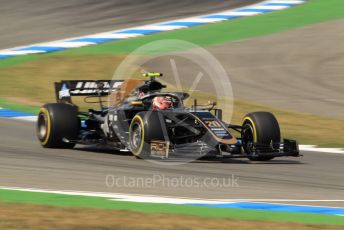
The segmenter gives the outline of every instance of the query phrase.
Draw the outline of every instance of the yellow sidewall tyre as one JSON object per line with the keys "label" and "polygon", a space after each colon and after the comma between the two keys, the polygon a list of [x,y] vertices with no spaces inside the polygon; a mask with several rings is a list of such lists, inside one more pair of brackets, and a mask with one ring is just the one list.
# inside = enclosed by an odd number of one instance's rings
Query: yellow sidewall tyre
{"label": "yellow sidewall tyre", "polygon": [[76,140],[78,136],[79,128],[80,123],[78,117],[78,112],[77,107],[68,104],[58,103],[53,103],[49,104],[45,104],[39,111],[36,125],[36,129],[37,137],[42,146],[46,148],[72,148],[76,145],[73,143],[67,143],[62,140],[65,138],[71,140]]}
{"label": "yellow sidewall tyre", "polygon": [[136,158],[141,159],[148,158],[150,154],[149,149],[149,144],[145,137],[146,137],[147,130],[145,130],[144,117],[145,116],[141,114],[137,114],[133,118],[129,127],[129,148],[132,153]]}
{"label": "yellow sidewall tyre", "polygon": [[[277,120],[273,114],[268,112],[254,112],[246,115],[243,120],[243,124],[244,130],[249,129],[253,132],[251,137],[253,142],[262,144],[266,145],[270,145],[272,143],[280,142],[281,137],[279,125]],[[272,159],[275,157],[267,156],[253,156],[248,158],[253,161],[267,161]],[[249,154],[251,153],[244,146],[244,151]],[[243,143],[245,143],[244,139],[243,133],[242,135]]]}

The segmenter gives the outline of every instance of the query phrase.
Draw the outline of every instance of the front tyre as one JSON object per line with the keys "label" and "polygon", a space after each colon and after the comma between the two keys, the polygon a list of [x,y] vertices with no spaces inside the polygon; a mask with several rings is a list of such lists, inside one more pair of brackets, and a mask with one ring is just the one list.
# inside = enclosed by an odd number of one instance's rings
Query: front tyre
{"label": "front tyre", "polygon": [[242,135],[241,133],[242,139],[242,143],[244,151],[248,154],[253,154],[248,158],[253,161],[267,161],[272,159],[275,157],[268,156],[264,156],[254,155],[253,150],[253,143],[257,143],[262,145],[269,146],[273,143],[280,142],[281,137],[279,125],[277,120],[273,114],[268,112],[255,112],[247,114],[244,118],[243,123]]}
{"label": "front tyre", "polygon": [[149,148],[148,144],[146,143],[145,132],[148,132],[145,130],[144,119],[144,114],[138,113],[140,114],[135,115],[131,122],[129,129],[129,148],[135,157],[140,159],[147,158],[149,155],[148,147]]}
{"label": "front tyre", "polygon": [[[158,111],[149,111],[147,112],[141,112],[135,115],[131,122],[129,129],[129,148],[135,157],[140,158],[151,158],[151,144],[152,140],[166,142],[170,142],[167,134],[167,130],[165,126],[165,121],[162,114]],[[163,134],[166,133],[166,135]]]}
{"label": "front tyre", "polygon": [[73,148],[75,145],[75,143],[67,143],[63,141],[63,137],[70,140],[76,140],[78,136],[79,128],[79,123],[77,107],[68,104],[58,103],[52,103],[50,104],[45,104],[40,110],[38,114],[37,122],[36,127],[37,137],[43,147],[48,148]]}

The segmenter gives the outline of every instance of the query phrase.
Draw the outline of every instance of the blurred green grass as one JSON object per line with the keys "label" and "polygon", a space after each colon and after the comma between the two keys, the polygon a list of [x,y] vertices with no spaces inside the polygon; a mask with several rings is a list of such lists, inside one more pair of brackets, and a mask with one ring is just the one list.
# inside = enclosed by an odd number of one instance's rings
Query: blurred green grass
{"label": "blurred green grass", "polygon": [[[307,3],[284,10],[252,17],[245,17],[233,20],[217,23],[198,26],[192,28],[160,33],[151,35],[106,43],[99,45],[80,48],[54,53],[46,54],[37,54],[4,59],[0,61],[0,68],[4,68],[16,65],[31,59],[39,59],[51,56],[106,54],[127,54],[139,47],[150,42],[163,39],[181,39],[205,47],[210,45],[221,44],[228,42],[260,36],[284,31],[322,22],[344,18],[344,0],[309,0]],[[160,47],[155,51],[161,53],[165,52],[176,51],[174,47]]]}
{"label": "blurred green grass", "polygon": [[283,223],[291,222],[309,224],[325,225],[336,225],[340,226],[344,225],[344,218],[339,216],[321,214],[299,213],[276,211],[242,209],[238,208],[215,208],[203,206],[168,204],[154,203],[147,203],[120,201],[112,200],[107,198],[86,196],[57,194],[38,192],[27,192],[10,190],[0,189],[0,201],[20,204],[35,204],[62,207],[85,208],[90,208],[110,210],[119,210],[134,211],[144,213],[154,213],[187,215],[210,218],[222,218],[254,220],[264,220],[277,221]]}

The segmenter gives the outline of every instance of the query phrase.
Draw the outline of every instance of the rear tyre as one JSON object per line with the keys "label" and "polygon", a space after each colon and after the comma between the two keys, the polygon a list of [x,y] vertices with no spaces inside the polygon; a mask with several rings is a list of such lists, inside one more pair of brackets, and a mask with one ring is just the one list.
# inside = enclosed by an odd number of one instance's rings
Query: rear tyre
{"label": "rear tyre", "polygon": [[43,147],[48,148],[73,148],[75,145],[75,143],[67,143],[63,141],[63,137],[69,140],[76,140],[78,136],[79,129],[79,125],[78,112],[77,107],[68,104],[58,103],[53,103],[49,104],[45,104],[39,111],[36,125],[37,137]]}
{"label": "rear tyre", "polygon": [[[243,124],[243,128],[241,136],[242,136],[242,142],[244,150],[247,154],[252,154],[252,143],[257,143],[265,145],[270,145],[271,143],[280,142],[281,137],[279,125],[277,120],[273,114],[268,112],[254,112],[248,114],[244,117]],[[267,156],[250,156],[249,159],[253,161],[267,161],[272,159],[275,157]]]}

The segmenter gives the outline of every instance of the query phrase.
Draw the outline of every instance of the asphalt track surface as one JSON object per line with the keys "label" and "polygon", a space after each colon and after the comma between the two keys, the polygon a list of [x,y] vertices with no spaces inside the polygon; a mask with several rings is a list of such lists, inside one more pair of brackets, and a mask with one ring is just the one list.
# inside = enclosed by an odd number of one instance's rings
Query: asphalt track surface
{"label": "asphalt track surface", "polygon": [[[344,190],[343,167],[344,155],[309,152],[303,152],[304,158],[282,158],[263,163],[253,163],[247,160],[209,161],[205,160],[174,166],[169,166],[138,160],[128,154],[119,153],[92,148],[78,147],[73,150],[65,150],[43,149],[36,141],[34,123],[0,119],[0,185],[5,186],[32,187],[54,189],[96,191],[207,198],[247,199],[259,199],[334,200],[343,199]],[[152,22],[206,13],[258,1],[221,1],[205,0],[173,1],[167,0],[156,3],[141,0],[139,6],[136,1],[115,1],[55,1],[10,1],[0,0],[1,7],[0,12],[0,49],[46,41],[145,24]],[[229,64],[230,73],[237,77],[233,84],[237,84],[235,88],[253,92],[248,98],[257,98],[256,92],[261,92],[268,99],[274,98],[266,92],[277,93],[263,87],[245,83],[243,76],[272,76],[278,74],[279,64],[288,69],[286,64],[298,57],[295,63],[303,57],[301,51],[308,36],[302,31],[291,35],[290,39],[300,36],[299,41],[294,43],[293,55],[285,55],[282,63],[277,63],[272,66],[267,65],[276,55],[290,49],[287,44],[276,53],[276,38],[281,42],[289,41],[287,36],[262,38],[258,43],[254,40],[250,40],[234,43],[226,48],[222,46],[214,47],[211,51],[218,59],[227,60],[225,53],[232,52],[238,54],[224,64]],[[305,56],[314,58],[310,70],[319,70],[317,91],[313,95],[308,87],[305,91],[311,102],[310,107],[315,108],[314,95],[321,95],[322,85],[335,92],[342,89],[337,75],[338,82],[325,81],[320,75],[329,72],[327,68],[333,67],[339,68],[341,46],[331,49],[334,54],[339,53],[335,58],[325,57],[321,63],[330,63],[330,65],[319,65],[316,58],[326,54],[329,46],[339,40],[333,36],[330,42],[324,37],[313,36],[319,28],[313,30],[312,39],[325,42],[321,49],[309,49]],[[131,186],[108,187],[105,182],[107,175],[113,175],[122,179],[163,177],[170,179],[204,181],[209,178],[225,179],[234,177],[238,179],[234,187],[208,186],[202,187],[181,185],[171,186],[158,184],[151,186]],[[344,206],[344,202],[299,202],[297,203],[336,206]],[[289,69],[293,73],[300,71],[298,77],[304,76],[307,66]],[[258,47],[251,59],[247,61],[253,47]],[[257,69],[246,69],[246,64],[254,65]],[[284,92],[287,93],[289,80],[285,85]],[[340,100],[335,108],[343,108]],[[282,97],[280,104],[287,103]],[[334,74],[341,72],[332,68]],[[337,24],[334,30],[341,31]],[[307,84],[301,80],[297,84]],[[295,98],[300,98],[294,90]],[[334,114],[340,114],[340,110],[336,110]],[[266,54],[259,56],[259,51]],[[265,82],[272,83],[268,78]]]}
{"label": "asphalt track surface", "polygon": [[[338,119],[344,119],[344,80],[343,76],[344,70],[344,43],[338,41],[344,41],[344,20],[335,20],[288,31],[214,46],[205,48],[218,60],[226,71],[232,84],[234,98],[252,102],[276,108]],[[197,89],[207,92],[211,91],[221,94],[215,91],[209,79],[222,79],[215,75],[207,76],[204,70],[183,59],[176,59],[175,62],[180,76],[189,76],[181,78],[181,84],[185,87],[192,85],[199,71],[205,74]],[[149,62],[145,68],[163,72],[165,76],[163,79],[175,84],[174,77],[167,78],[174,75],[171,67],[170,58],[175,58],[176,54],[163,58],[159,58]]]}
{"label": "asphalt track surface", "polygon": [[10,48],[35,43],[63,39],[70,37],[79,36],[129,27],[149,24],[150,23],[163,21],[220,11],[250,4],[262,1],[260,0],[185,0],[181,1],[175,0],[105,0],[98,1],[92,0],[62,0],[58,1],[54,0],[0,0],[0,49]]}
{"label": "asphalt track surface", "polygon": [[[0,119],[0,185],[5,186],[30,187],[51,189],[95,191],[103,192],[159,195],[170,196],[204,198],[246,199],[275,199],[320,200],[343,199],[344,189],[343,175],[344,171],[343,163],[344,155],[309,152],[303,152],[304,156],[300,158],[282,158],[263,163],[253,163],[247,160],[231,160],[221,161],[199,160],[195,162],[173,166],[168,166],[136,159],[132,155],[92,148],[78,147],[72,150],[46,149],[41,147],[35,137],[34,123],[4,119]],[[129,184],[124,185],[124,179],[128,182],[134,178],[155,178],[156,183],[143,186],[138,182],[138,186],[133,186]],[[192,180],[201,182],[216,178],[214,184],[208,183],[204,186],[199,186],[195,183],[176,182],[176,184],[168,183],[168,179],[181,181]],[[105,182],[107,175],[112,175],[120,179],[119,187],[113,186],[108,187]],[[337,206],[344,206],[344,202],[296,202],[298,203]],[[234,187],[216,186],[219,180],[222,185],[222,178],[238,178],[234,184],[225,182],[225,186],[229,184]],[[165,176],[165,185],[158,181]]]}

